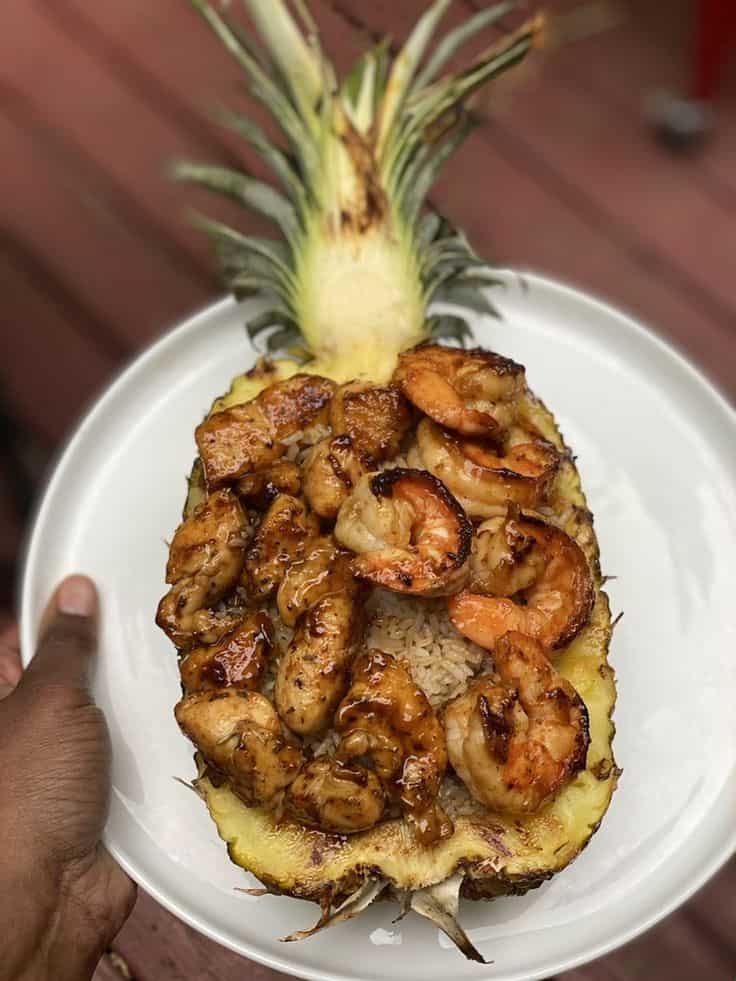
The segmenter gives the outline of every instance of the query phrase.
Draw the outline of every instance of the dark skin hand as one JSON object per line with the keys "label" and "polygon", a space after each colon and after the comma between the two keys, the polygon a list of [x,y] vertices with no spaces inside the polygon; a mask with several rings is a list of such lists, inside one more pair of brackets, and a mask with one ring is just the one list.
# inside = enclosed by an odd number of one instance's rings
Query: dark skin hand
{"label": "dark skin hand", "polygon": [[95,587],[86,577],[74,576],[63,581],[52,598],[43,617],[36,654],[25,672],[21,671],[15,632],[0,639],[0,821],[3,843],[0,867],[0,981],[86,981],[91,978],[101,955],[122,926],[135,903],[135,886],[99,843],[107,814],[110,785],[110,742],[102,712],[94,705],[88,686],[88,674],[96,647],[98,604]]}

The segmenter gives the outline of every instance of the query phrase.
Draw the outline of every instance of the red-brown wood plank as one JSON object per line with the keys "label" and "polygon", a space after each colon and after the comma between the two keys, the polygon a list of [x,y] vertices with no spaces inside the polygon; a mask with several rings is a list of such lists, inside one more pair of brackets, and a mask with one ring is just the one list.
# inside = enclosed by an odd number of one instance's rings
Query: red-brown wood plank
{"label": "red-brown wood plank", "polygon": [[[93,53],[102,49],[122,81],[134,92],[141,93],[192,138],[185,155],[207,158],[218,155],[232,164],[242,163],[257,176],[270,176],[268,171],[240,137],[212,121],[215,110],[222,107],[247,114],[278,140],[280,133],[265,109],[247,95],[242,71],[198,15],[179,0],[160,0],[155,4],[99,4],[91,6],[83,0],[62,0],[53,7],[54,18],[77,42]],[[311,5],[319,21],[324,45],[335,54],[339,71],[345,71],[365,47],[340,16],[323,2]],[[228,14],[252,31],[240,9],[233,6]],[[210,208],[210,200],[201,194],[195,206]],[[175,37],[177,43],[161,44],[161,37]]]}
{"label": "red-brown wood plank", "polygon": [[120,954],[137,981],[233,981],[285,981],[287,976],[243,958],[200,935],[160,907],[141,890],[134,912],[112,945],[114,951]]}
{"label": "red-brown wood plank", "polygon": [[[444,211],[465,228],[476,247],[493,261],[539,269],[588,288],[641,315],[653,325],[685,346],[713,371],[723,357],[721,381],[733,384],[736,354],[731,333],[700,310],[659,274],[654,258],[649,267],[609,240],[597,225],[551,193],[539,174],[519,166],[517,155],[499,139],[493,155],[477,135],[461,151],[448,174],[441,180],[434,197]],[[454,174],[463,174],[459,181]]]}
{"label": "red-brown wood plank", "polygon": [[[689,95],[693,68],[693,35],[694,3],[690,0],[671,0],[665,7],[628,0],[620,5],[623,14],[620,25],[561,52],[551,60],[550,70],[589,91],[594,98],[609,107],[627,113],[632,125],[649,132],[644,120],[649,98],[660,90],[676,95]],[[722,88],[714,102],[715,126],[712,139],[695,154],[678,161],[687,179],[697,183],[723,206],[733,211],[736,207],[736,68],[732,65],[725,75]]]}
{"label": "red-brown wood plank", "polygon": [[[10,90],[22,91],[38,120],[55,129],[63,119],[64,138],[96,167],[127,212],[129,221],[136,220],[150,237],[152,248],[165,248],[180,262],[182,274],[208,287],[213,282],[210,246],[203,236],[189,225],[189,211],[206,203],[212,213],[229,215],[237,209],[214,202],[203,192],[187,191],[170,180],[168,168],[171,161],[181,156],[216,157],[213,147],[180,127],[153,108],[141,94],[131,89],[71,35],[57,18],[54,5],[32,2],[13,4],[5,15],[0,44],[0,78]],[[253,217],[244,224],[261,235],[271,226]]]}
{"label": "red-brown wood plank", "polygon": [[[176,124],[189,143],[183,155],[196,159],[220,159],[232,166],[240,166],[256,176],[273,182],[273,175],[241,137],[215,121],[218,108],[238,112],[257,122],[276,142],[283,143],[283,136],[267,111],[247,94],[243,72],[198,14],[180,0],[159,0],[154,4],[89,4],[81,0],[61,0],[53,6],[54,16],[64,29],[90,52],[101,54],[123,83]],[[319,22],[325,47],[335,54],[339,70],[346,70],[364,49],[363,41],[326,2],[311,4]],[[273,236],[273,228],[237,213],[235,208],[218,211],[207,194],[190,189],[180,191],[180,205],[222,215],[252,231]],[[227,13],[252,31],[240,8],[232,7]],[[176,37],[176,43],[161,44],[161,37]]]}
{"label": "red-brown wood plank", "polygon": [[[62,438],[85,405],[110,377],[117,364],[113,356],[96,345],[90,336],[80,333],[72,311],[60,308],[45,294],[43,282],[38,282],[8,243],[0,238],[0,282],[8,285],[3,290],[0,339],[0,386],[6,399],[14,408],[15,414],[51,446]],[[11,184],[6,184],[5,195],[11,197],[19,191]],[[5,131],[0,124],[0,141]]]}
{"label": "red-brown wood plank", "polygon": [[529,167],[544,167],[550,186],[574,208],[605,228],[606,235],[629,253],[639,252],[645,261],[653,259],[671,282],[692,295],[711,314],[732,325],[736,319],[736,296],[731,278],[736,237],[733,216],[716,204],[712,197],[688,178],[681,162],[660,151],[646,130],[633,124],[630,118],[601,113],[599,105],[581,88],[569,92],[547,74],[534,89],[521,88],[514,94],[513,113],[496,124],[495,130],[504,132],[509,152],[528,160]]}
{"label": "red-brown wood plank", "polygon": [[33,128],[34,118],[17,106],[17,119],[3,114],[0,82],[0,144],[3,148],[3,194],[0,203],[0,224],[10,231],[47,265],[89,309],[91,317],[99,321],[100,336],[108,329],[117,338],[118,350],[131,349],[150,338],[170,322],[203,302],[211,292],[148,242],[143,230],[132,228],[75,154],[62,149],[54,133]]}
{"label": "red-brown wood plank", "polygon": [[699,929],[707,933],[711,940],[732,951],[732,962],[736,976],[736,857],[730,861],[719,875],[700,891],[687,907],[688,913],[694,920]]}
{"label": "red-brown wood plank", "polygon": [[[90,39],[101,37],[115,54],[117,67],[129,83],[135,87],[155,85],[163,96],[185,108],[191,117],[209,127],[212,110],[223,103],[239,104],[262,120],[269,118],[244,93],[242,86],[243,75],[200,17],[182,0],[159,0],[154,4],[124,4],[110,3],[90,5],[82,0],[59,0],[54,8],[76,18],[68,22],[76,27],[80,38],[85,31]],[[350,28],[328,0],[318,0],[309,4],[319,24],[324,48],[333,56],[340,71],[345,71],[365,48],[365,40]],[[248,23],[239,6],[232,4],[227,13],[244,24]],[[228,144],[239,153],[243,143],[232,137]],[[161,44],[161,37],[175,38],[177,43]]]}
{"label": "red-brown wood plank", "polygon": [[155,3],[104,3],[91,5],[80,0],[58,0],[53,9],[56,20],[87,51],[98,54],[123,85],[144,99],[153,110],[176,123],[184,139],[193,141],[182,149],[191,157],[220,155],[231,165],[243,160],[253,173],[263,174],[261,166],[242,139],[228,130],[213,123],[213,114],[221,107],[245,113],[275,134],[278,130],[270,125],[267,112],[246,95],[242,71],[190,5],[179,0],[159,0]]}

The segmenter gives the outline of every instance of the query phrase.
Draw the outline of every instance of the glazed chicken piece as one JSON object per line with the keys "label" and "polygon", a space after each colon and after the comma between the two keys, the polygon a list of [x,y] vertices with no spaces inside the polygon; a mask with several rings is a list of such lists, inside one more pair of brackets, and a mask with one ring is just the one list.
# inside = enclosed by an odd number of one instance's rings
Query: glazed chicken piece
{"label": "glazed chicken piece", "polygon": [[335,388],[334,383],[318,376],[296,375],[291,378],[271,385],[249,402],[232,407],[212,415],[197,428],[195,435],[208,487],[212,489],[233,482],[246,475],[269,467],[286,453],[287,445],[283,441],[298,432],[321,422],[326,422],[329,403]]}
{"label": "glazed chicken piece", "polygon": [[279,664],[275,689],[275,703],[281,717],[291,730],[303,736],[315,735],[329,728],[338,704],[349,687],[349,669],[363,635],[365,618],[358,590],[350,580],[342,591],[324,596],[304,614],[298,622],[294,636]]}
{"label": "glazed chicken piece", "polygon": [[314,512],[324,519],[331,519],[335,518],[341,506],[352,490],[364,474],[377,469],[377,463],[366,454],[360,454],[356,449],[350,436],[340,435],[322,440],[311,449],[304,463],[304,494]]}
{"label": "glazed chicken piece", "polygon": [[512,429],[501,443],[463,436],[443,429],[428,419],[423,419],[417,430],[417,444],[410,455],[411,464],[424,467],[441,480],[456,497],[470,518],[490,517],[503,511],[510,501],[524,507],[538,507],[547,500],[560,465],[560,455],[551,444],[516,427]]}
{"label": "glazed chicken piece", "polygon": [[258,688],[267,667],[273,646],[273,624],[267,613],[260,611],[249,611],[236,629],[218,644],[192,650],[180,664],[180,674],[183,686],[187,692],[224,688],[235,688],[243,690],[254,690]]}
{"label": "glazed chicken piece", "polygon": [[308,540],[305,546],[302,557],[290,564],[285,573],[277,594],[277,605],[280,617],[286,626],[293,627],[301,616],[324,596],[349,590],[354,591],[358,588],[350,568],[351,554],[338,546],[330,535]]}
{"label": "glazed chicken piece", "polygon": [[492,519],[480,526],[473,545],[470,589],[448,599],[449,614],[456,629],[481,646],[493,650],[498,639],[510,631],[520,631],[537,640],[547,648],[556,649],[570,643],[589,621],[595,598],[595,585],[588,561],[580,546],[566,533],[537,516],[510,507],[507,515]]}
{"label": "glazed chicken piece", "polygon": [[392,386],[378,387],[363,383],[352,382],[339,388],[332,399],[330,410],[330,422],[333,434],[315,446],[304,463],[304,492],[313,510],[323,518],[334,518],[350,492],[364,474],[377,469],[379,463],[396,457],[402,441],[412,422],[411,408],[398,389]]}
{"label": "glazed chicken piece", "polygon": [[289,788],[286,799],[286,810],[301,824],[331,833],[350,834],[366,830],[382,819],[386,803],[386,797],[380,782],[374,772],[359,764],[343,765],[332,759],[317,759],[306,765]]}
{"label": "glazed chicken piece", "polygon": [[355,575],[374,584],[398,592],[420,595],[446,595],[461,589],[467,580],[472,534],[472,527],[461,507],[441,482],[428,472],[398,468],[365,476],[341,508],[335,530],[337,541],[358,554],[352,565]]}
{"label": "glazed chicken piece", "polygon": [[367,383],[351,382],[337,389],[330,406],[330,424],[334,434],[349,436],[358,453],[367,454],[379,463],[394,458],[399,452],[402,441],[412,423],[412,409],[397,386],[376,387]]}
{"label": "glazed chicken piece", "polygon": [[302,488],[302,470],[296,463],[288,460],[278,460],[269,467],[255,471],[239,479],[235,485],[235,490],[238,496],[254,509],[266,511],[279,494],[288,494],[295,497],[300,495]]}
{"label": "glazed chicken piece", "polygon": [[217,613],[212,609],[235,588],[243,568],[245,548],[250,532],[245,513],[234,494],[228,490],[221,490],[209,496],[178,528],[171,543],[165,581],[173,587],[159,603],[156,621],[179,649],[186,649],[196,643],[214,644],[225,634],[234,629],[242,615]]}
{"label": "glazed chicken piece", "polygon": [[227,689],[219,691],[203,691],[187,695],[176,705],[175,716],[182,730],[198,749],[207,763],[227,776],[233,790],[247,805],[276,810],[281,809],[285,789],[294,781],[304,761],[301,749],[288,741],[279,718],[273,706],[265,696],[257,692]]}
{"label": "glazed chicken piece", "polygon": [[309,513],[304,503],[297,498],[284,494],[277,497],[270,506],[260,522],[252,543],[245,554],[245,565],[242,581],[251,602],[258,603],[270,597],[279,587],[289,566],[303,557],[309,542],[319,534],[319,523],[315,516]]}
{"label": "glazed chicken piece", "polygon": [[587,707],[571,684],[553,668],[540,644],[523,634],[509,633],[497,642],[492,656],[497,675],[478,678],[463,695],[447,706],[444,713],[449,757],[455,771],[476,799],[490,808],[515,814],[535,812],[548,801],[577,773],[585,768],[589,742]]}
{"label": "glazed chicken piece", "polygon": [[469,435],[491,437],[499,435],[516,417],[518,400],[526,388],[524,367],[497,354],[480,349],[467,350],[426,343],[400,355],[393,381],[416,407],[442,426]]}
{"label": "glazed chicken piece", "polygon": [[438,804],[437,797],[447,764],[444,730],[426,698],[402,663],[385,653],[373,650],[360,655],[353,665],[351,687],[335,715],[335,728],[342,738],[335,757],[341,762],[350,763],[356,760],[369,759],[389,798],[400,803],[406,820],[422,844],[429,845],[452,834],[454,825]]}

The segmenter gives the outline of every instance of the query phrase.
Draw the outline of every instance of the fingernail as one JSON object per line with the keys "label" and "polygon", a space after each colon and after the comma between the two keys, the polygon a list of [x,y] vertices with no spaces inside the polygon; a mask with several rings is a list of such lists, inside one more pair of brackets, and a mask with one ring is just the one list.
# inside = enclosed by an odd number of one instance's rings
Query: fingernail
{"label": "fingernail", "polygon": [[57,605],[60,612],[67,615],[82,617],[90,617],[95,614],[97,605],[97,596],[95,586],[89,578],[79,575],[67,577],[61,584],[57,596]]}

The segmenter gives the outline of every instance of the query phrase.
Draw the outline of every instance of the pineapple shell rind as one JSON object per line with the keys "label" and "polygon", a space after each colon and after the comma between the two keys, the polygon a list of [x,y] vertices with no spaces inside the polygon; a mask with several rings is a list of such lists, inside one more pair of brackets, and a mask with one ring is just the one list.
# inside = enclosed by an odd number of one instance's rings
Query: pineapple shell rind
{"label": "pineapple shell rind", "polygon": [[[396,892],[419,889],[440,882],[461,870],[466,873],[461,895],[471,899],[489,899],[504,895],[519,895],[537,887],[568,865],[587,844],[605,816],[620,774],[611,749],[615,729],[612,718],[616,697],[614,673],[607,660],[612,629],[609,602],[601,587],[598,545],[576,467],[550,412],[539,400],[530,396],[527,411],[530,421],[565,454],[556,486],[558,502],[570,505],[563,527],[576,538],[588,556],[599,590],[590,622],[557,661],[560,672],[572,682],[586,702],[590,714],[591,740],[587,767],[542,812],[519,819],[490,814],[484,819],[458,817],[454,836],[433,848],[419,848],[401,821],[388,821],[362,834],[344,837],[307,829],[289,821],[278,824],[270,813],[245,806],[225,785],[215,786],[205,774],[197,784],[233,862],[251,872],[272,892],[336,906],[355,891],[367,877],[385,879]],[[251,398],[274,377],[251,372],[235,381],[227,399],[229,404]],[[201,468],[195,460],[185,514],[195,507],[203,491]],[[225,407],[222,399],[213,408]]]}

